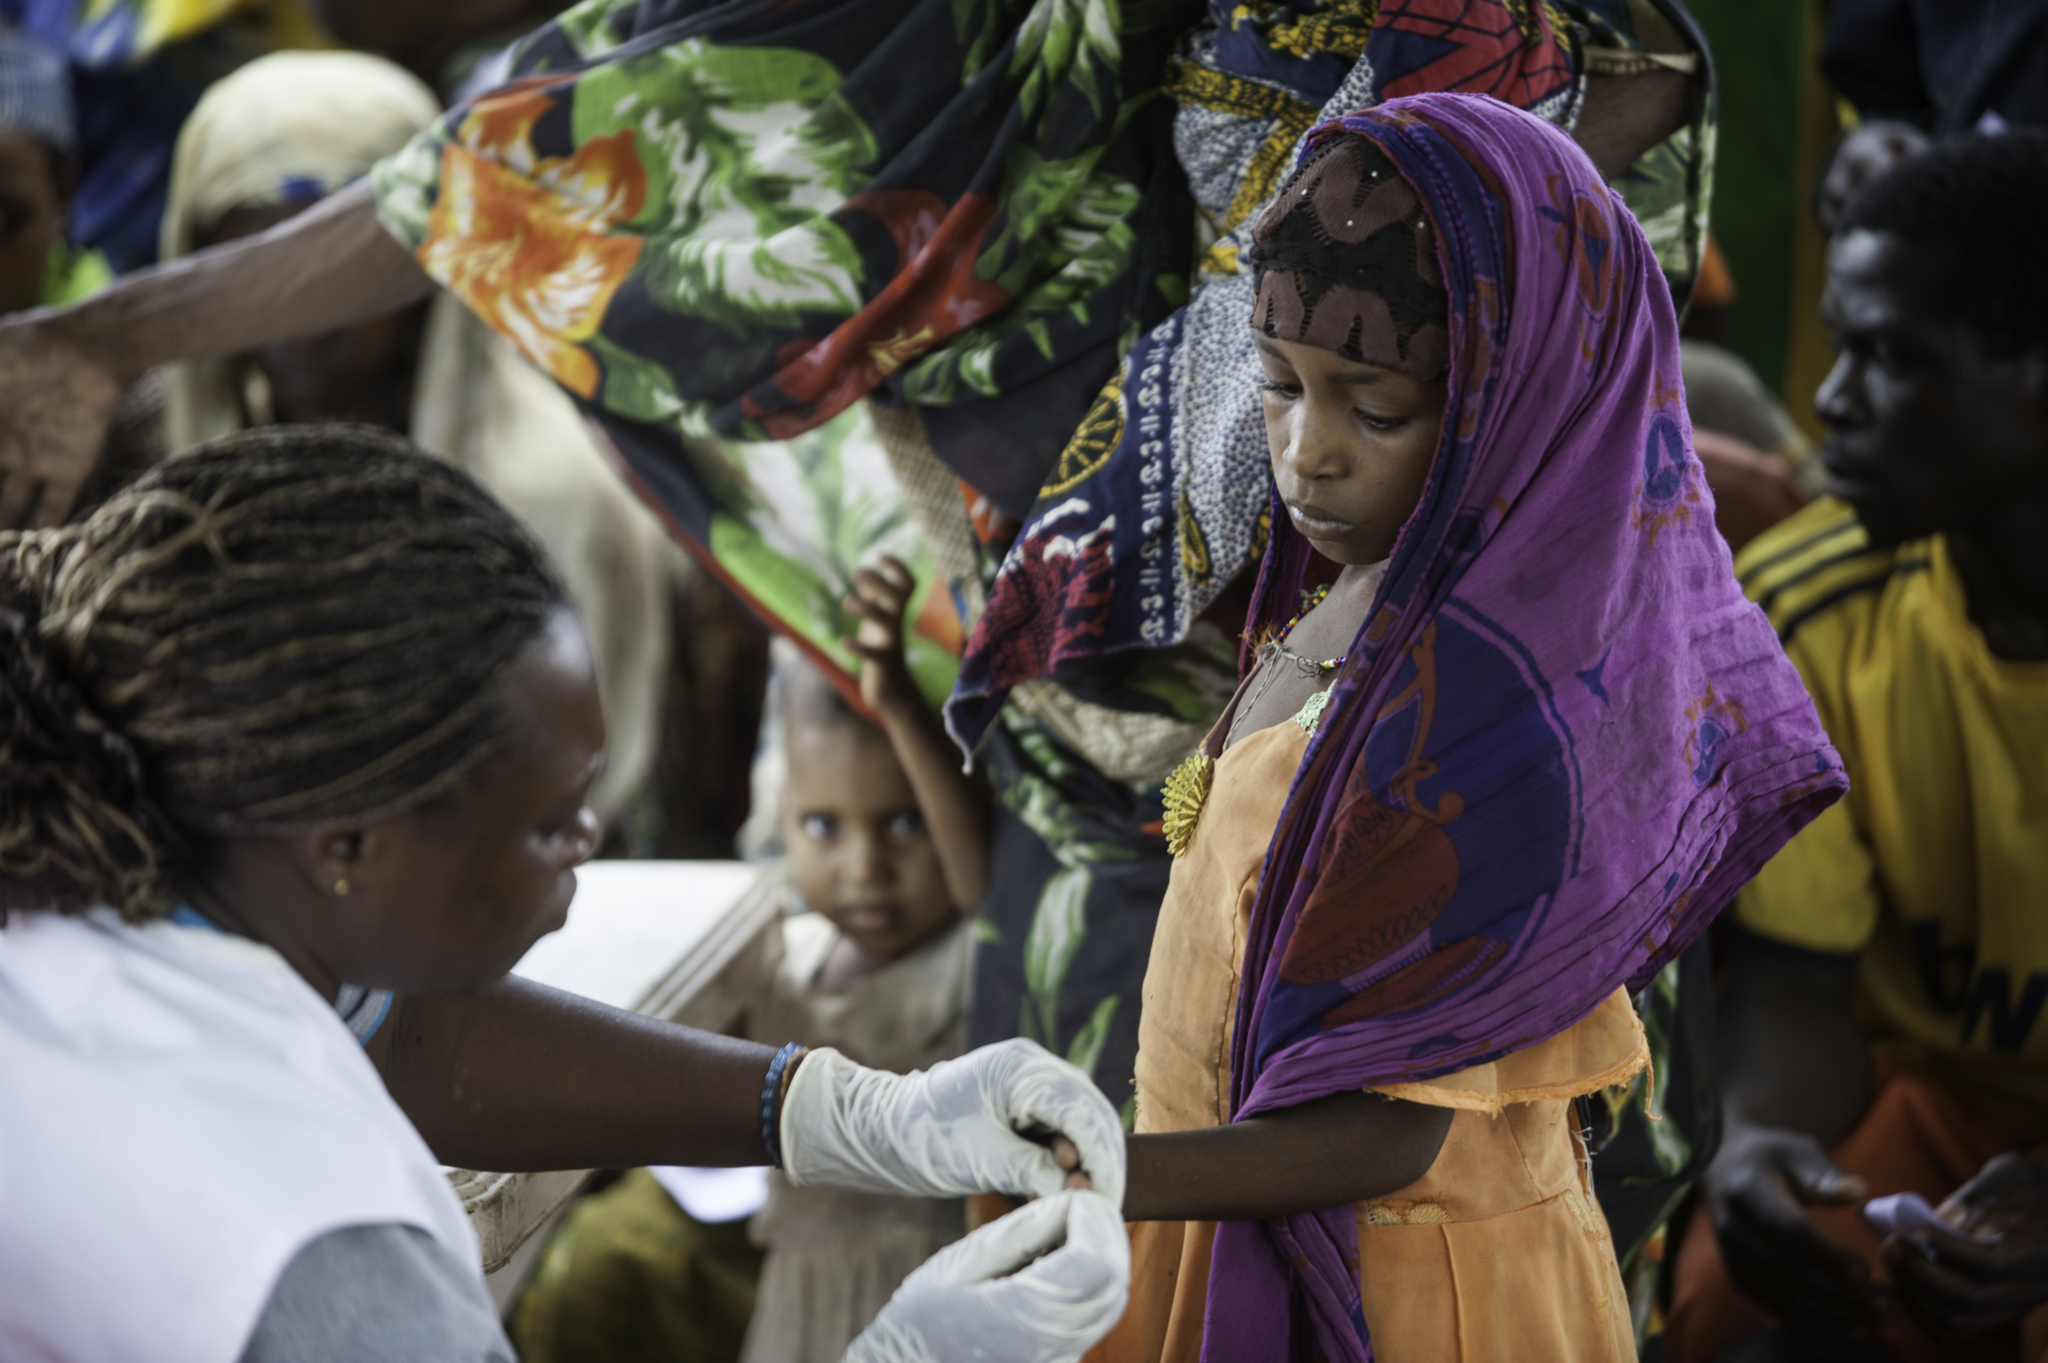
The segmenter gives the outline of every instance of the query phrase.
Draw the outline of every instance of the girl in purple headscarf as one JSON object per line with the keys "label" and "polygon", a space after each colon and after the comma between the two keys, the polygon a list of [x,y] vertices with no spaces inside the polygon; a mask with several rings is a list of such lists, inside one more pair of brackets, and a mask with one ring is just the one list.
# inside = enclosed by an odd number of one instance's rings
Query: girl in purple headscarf
{"label": "girl in purple headscarf", "polygon": [[[1481,96],[1429,95],[1392,101],[1312,133],[1300,168],[1259,220],[1252,253],[1273,487],[1270,532],[1246,633],[1245,683],[1206,743],[1170,783],[1166,832],[1177,859],[1145,983],[1126,1219],[1135,1221],[1132,1307],[1098,1359],[1633,1358],[1625,1299],[1571,1101],[1633,1077],[1648,1057],[1629,997],[1691,940],[1765,859],[1845,788],[1837,758],[1766,621],[1738,592],[1686,422],[1673,308],[1641,230],[1570,139],[1543,121]],[[1124,568],[1070,543],[1063,611],[1118,591]]]}

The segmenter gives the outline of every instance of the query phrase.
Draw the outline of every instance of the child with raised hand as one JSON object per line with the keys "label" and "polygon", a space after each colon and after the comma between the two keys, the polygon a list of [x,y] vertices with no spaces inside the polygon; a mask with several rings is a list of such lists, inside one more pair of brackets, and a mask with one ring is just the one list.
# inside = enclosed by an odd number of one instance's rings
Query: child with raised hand
{"label": "child with raised hand", "polygon": [[937,712],[926,702],[909,670],[904,653],[903,620],[916,584],[908,568],[898,558],[884,555],[875,568],[858,570],[845,607],[860,620],[855,634],[843,642],[862,659],[859,675],[861,701],[881,719],[887,738],[921,810],[955,907],[971,915],[986,886],[990,816],[987,789],[966,770]]}
{"label": "child with raised hand", "polygon": [[[784,920],[782,961],[749,1013],[744,1029],[751,1040],[832,1046],[866,1064],[899,1072],[921,1069],[963,1053],[973,937],[964,919],[978,901],[987,875],[987,798],[968,775],[908,670],[903,653],[903,618],[916,583],[902,562],[887,558],[856,575],[847,607],[860,621],[847,646],[860,656],[860,700],[883,721],[878,730],[818,670],[800,661],[784,670],[780,690],[787,767],[781,811],[791,882],[808,912]],[[749,1229],[767,1254],[743,1357],[748,1363],[829,1363],[875,1317],[907,1274],[963,1232],[962,1203],[800,1187],[771,1174],[769,1200]]]}
{"label": "child with raised hand", "polygon": [[[860,657],[859,698],[882,722],[879,728],[818,670],[794,654],[779,668],[772,696],[786,765],[778,807],[792,901],[766,977],[737,985],[750,999],[740,1032],[751,1041],[830,1046],[861,1063],[901,1073],[927,1068],[964,1053],[972,936],[963,917],[978,901],[987,871],[988,806],[907,670],[902,620],[916,584],[902,562],[886,559],[856,576],[847,607],[859,622],[847,645]],[[516,1340],[527,1363],[597,1363],[649,1356],[733,1357],[738,1328],[706,1329],[708,1321],[747,1321],[743,1283],[755,1266],[727,1227],[698,1225],[676,1207],[654,1174],[637,1171],[574,1209],[520,1305]],[[964,1209],[958,1199],[906,1197],[796,1185],[771,1172],[767,1201],[746,1228],[755,1246],[766,1250],[740,1357],[765,1363],[830,1363],[873,1321],[909,1273],[963,1233]],[[654,1302],[631,1329],[621,1319],[628,1303]]]}

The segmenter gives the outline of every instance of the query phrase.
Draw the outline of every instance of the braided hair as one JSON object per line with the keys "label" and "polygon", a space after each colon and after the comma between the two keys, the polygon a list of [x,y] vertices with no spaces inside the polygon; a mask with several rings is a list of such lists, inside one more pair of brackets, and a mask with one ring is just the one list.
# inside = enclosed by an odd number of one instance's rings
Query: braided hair
{"label": "braided hair", "polygon": [[465,472],[400,438],[364,426],[282,426],[228,436],[166,461],[80,522],[54,530],[0,534],[0,917],[10,907],[78,913],[102,903],[139,922],[175,908],[177,875],[211,837],[298,832],[337,820],[377,821],[447,793],[503,748],[507,736],[494,680],[567,599],[541,548],[515,518]]}

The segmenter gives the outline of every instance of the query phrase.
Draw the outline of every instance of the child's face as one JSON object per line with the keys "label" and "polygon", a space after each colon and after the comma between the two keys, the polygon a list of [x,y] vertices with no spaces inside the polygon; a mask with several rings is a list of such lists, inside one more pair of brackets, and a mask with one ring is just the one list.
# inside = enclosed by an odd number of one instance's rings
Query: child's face
{"label": "child's face", "polygon": [[1334,351],[1261,336],[1256,343],[1266,375],[1262,405],[1275,484],[1296,528],[1324,556],[1342,564],[1374,564],[1386,558],[1427,482],[1442,423],[1447,391],[1442,383],[1425,382],[1380,366],[1349,360]]}
{"label": "child's face", "polygon": [[781,813],[796,885],[808,904],[829,918],[861,950],[883,961],[901,955],[955,915],[937,853],[907,778],[886,738],[860,724],[796,722],[788,729],[788,774]]}
{"label": "child's face", "polygon": [[56,180],[52,154],[39,142],[18,132],[0,131],[0,315],[36,306],[40,300],[51,249],[64,229],[66,204]]}

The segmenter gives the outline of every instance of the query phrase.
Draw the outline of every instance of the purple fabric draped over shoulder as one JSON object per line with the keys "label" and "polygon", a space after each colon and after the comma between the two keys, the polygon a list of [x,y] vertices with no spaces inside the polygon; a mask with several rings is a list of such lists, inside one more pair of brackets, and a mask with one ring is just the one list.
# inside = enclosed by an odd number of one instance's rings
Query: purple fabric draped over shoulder
{"label": "purple fabric draped over shoulder", "polygon": [[[1436,225],[1450,306],[1450,373],[1445,428],[1433,471],[1305,755],[1270,846],[1249,929],[1230,1062],[1234,1121],[1359,1087],[1447,1074],[1536,1044],[1575,1024],[1620,985],[1638,989],[1691,940],[1775,851],[1847,788],[1838,757],[1764,616],[1739,591],[1690,438],[1674,309],[1643,232],[1576,145],[1550,123],[1486,97],[1434,94],[1398,99],[1323,127],[1307,143],[1348,131],[1374,140],[1415,188]],[[1220,1226],[1209,1283],[1204,1360],[1370,1359],[1372,1345],[1360,1303],[1354,1210]],[[1247,638],[1293,611],[1313,554],[1276,503]]]}

